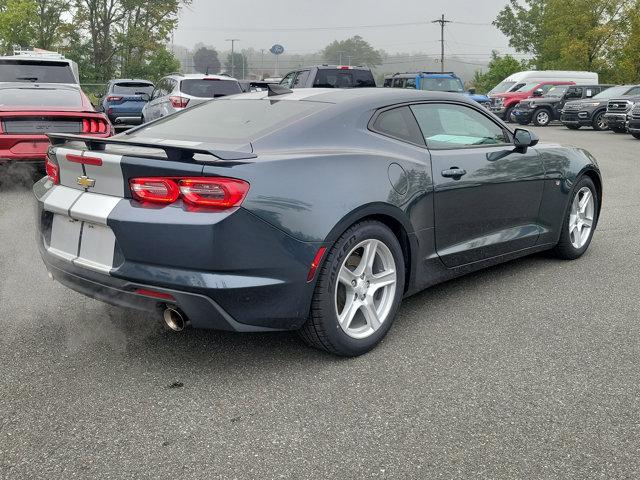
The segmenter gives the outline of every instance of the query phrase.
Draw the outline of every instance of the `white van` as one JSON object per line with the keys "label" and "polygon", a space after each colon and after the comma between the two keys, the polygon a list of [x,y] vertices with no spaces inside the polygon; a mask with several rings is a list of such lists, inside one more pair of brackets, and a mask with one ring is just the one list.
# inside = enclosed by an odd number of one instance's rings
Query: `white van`
{"label": "white van", "polygon": [[544,71],[525,71],[515,73],[506,78],[490,91],[488,95],[511,92],[516,91],[527,83],[553,81],[562,81],[573,82],[578,85],[595,85],[599,83],[598,73],[581,71],[570,71],[546,70]]}

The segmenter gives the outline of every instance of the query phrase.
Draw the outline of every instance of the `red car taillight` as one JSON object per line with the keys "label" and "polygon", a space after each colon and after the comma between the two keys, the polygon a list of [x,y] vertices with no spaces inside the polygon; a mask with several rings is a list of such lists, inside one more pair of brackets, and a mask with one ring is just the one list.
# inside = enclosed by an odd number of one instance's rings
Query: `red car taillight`
{"label": "red car taillight", "polygon": [[170,96],[169,99],[171,103],[174,108],[186,108],[189,102],[189,100],[190,99],[179,96]]}
{"label": "red car taillight", "polygon": [[108,132],[108,126],[105,120],[102,119],[90,118],[88,119],[83,119],[82,132],[86,134],[103,134]]}
{"label": "red car taillight", "polygon": [[56,164],[47,156],[45,163],[46,174],[56,186],[60,183],[60,173],[59,166]]}
{"label": "red car taillight", "polygon": [[186,203],[194,206],[218,209],[225,209],[239,206],[244,199],[250,187],[249,183],[238,179],[222,177],[170,178],[155,177],[151,178],[135,178],[130,180],[130,186],[133,197],[140,201],[164,204],[170,204],[181,198]]}

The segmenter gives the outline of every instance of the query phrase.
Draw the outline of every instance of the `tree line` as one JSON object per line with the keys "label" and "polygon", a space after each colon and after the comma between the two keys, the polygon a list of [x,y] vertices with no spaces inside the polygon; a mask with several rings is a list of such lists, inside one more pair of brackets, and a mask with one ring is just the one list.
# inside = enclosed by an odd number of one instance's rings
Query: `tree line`
{"label": "tree line", "polygon": [[510,74],[524,69],[555,70],[583,70],[599,72],[601,83],[635,83],[640,81],[640,0],[510,0],[509,4],[502,9],[493,23],[509,40],[509,44],[518,52],[531,57],[526,60],[516,60],[513,56],[494,53],[487,72],[477,74],[473,82],[478,90],[485,91]]}
{"label": "tree line", "polygon": [[59,52],[78,63],[83,83],[103,83],[117,75],[128,78],[138,77],[156,79],[169,72],[179,70],[181,63],[167,50],[166,43],[171,33],[177,25],[180,8],[190,4],[192,0],[0,0],[0,49],[9,54],[17,46],[27,49],[40,48]]}

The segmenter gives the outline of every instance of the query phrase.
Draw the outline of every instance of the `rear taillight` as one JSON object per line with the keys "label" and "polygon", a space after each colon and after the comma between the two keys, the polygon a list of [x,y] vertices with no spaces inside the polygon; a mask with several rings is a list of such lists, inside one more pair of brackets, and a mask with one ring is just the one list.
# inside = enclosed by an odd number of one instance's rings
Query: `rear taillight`
{"label": "rear taillight", "polygon": [[121,96],[108,96],[106,100],[110,102],[113,101],[120,101],[124,98]]}
{"label": "rear taillight", "polygon": [[250,188],[249,183],[238,179],[222,177],[186,178],[154,178],[135,178],[130,181],[130,186],[133,197],[139,201],[166,204],[170,204],[181,198],[184,202],[192,206],[216,209],[225,209],[235,207],[241,204]]}
{"label": "rear taillight", "polygon": [[189,100],[190,99],[179,96],[170,96],[169,99],[171,103],[174,108],[186,108],[189,102]]}
{"label": "rear taillight", "polygon": [[59,166],[56,164],[47,156],[45,163],[46,174],[55,185],[58,185],[60,182],[60,173]]}
{"label": "rear taillight", "polygon": [[108,125],[104,119],[98,118],[89,118],[87,119],[83,119],[82,126],[82,133],[89,134],[102,134],[107,133],[109,129]]}
{"label": "rear taillight", "polygon": [[163,178],[135,178],[130,181],[130,186],[132,194],[135,198],[141,201],[163,204],[170,204],[174,202],[179,198],[180,194],[179,188],[173,179]]}

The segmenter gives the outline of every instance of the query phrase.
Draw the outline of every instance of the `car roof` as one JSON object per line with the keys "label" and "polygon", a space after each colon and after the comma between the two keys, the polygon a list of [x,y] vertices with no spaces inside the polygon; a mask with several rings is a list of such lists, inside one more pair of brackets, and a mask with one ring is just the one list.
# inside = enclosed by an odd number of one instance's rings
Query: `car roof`
{"label": "car roof", "polygon": [[433,78],[460,78],[453,72],[437,72],[419,71],[417,72],[400,72],[390,75],[385,76],[385,79],[398,78],[413,78],[417,76],[427,76]]}
{"label": "car roof", "polygon": [[118,84],[119,83],[147,83],[152,85],[153,83],[152,81],[144,79],[126,79],[122,78],[124,79],[114,79],[110,80],[110,83]]}
{"label": "car roof", "polygon": [[220,101],[236,99],[241,100],[287,100],[320,102],[338,104],[348,104],[365,108],[380,108],[384,106],[412,102],[441,100],[446,101],[454,101],[474,105],[478,104],[462,94],[408,89],[374,88],[339,89],[325,88],[300,88],[284,94],[272,96],[268,96],[268,92],[254,92],[221,98]]}
{"label": "car roof", "polygon": [[222,80],[238,81],[236,78],[224,75],[206,74],[201,74],[177,74],[169,75],[164,78],[171,78],[180,80],[181,79],[204,79],[206,78]]}

